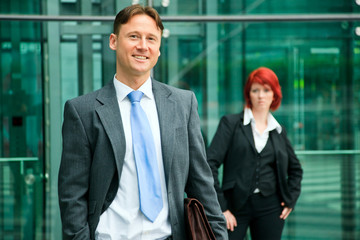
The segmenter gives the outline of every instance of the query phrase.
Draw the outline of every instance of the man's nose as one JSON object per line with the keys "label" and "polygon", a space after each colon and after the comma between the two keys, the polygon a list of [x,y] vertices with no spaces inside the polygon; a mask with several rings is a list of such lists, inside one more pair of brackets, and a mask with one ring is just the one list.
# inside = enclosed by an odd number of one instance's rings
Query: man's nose
{"label": "man's nose", "polygon": [[139,42],[137,47],[139,48],[137,49],[147,49],[147,44],[146,39],[141,38]]}

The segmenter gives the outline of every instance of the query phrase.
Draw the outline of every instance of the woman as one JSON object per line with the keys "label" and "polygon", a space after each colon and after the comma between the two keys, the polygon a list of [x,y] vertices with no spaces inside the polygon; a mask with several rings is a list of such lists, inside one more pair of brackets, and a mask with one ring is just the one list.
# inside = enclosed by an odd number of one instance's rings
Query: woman
{"label": "woman", "polygon": [[[244,94],[246,105],[245,110],[238,114],[227,115],[222,117],[215,135],[208,150],[208,161],[213,173],[219,201],[226,219],[230,240],[243,240],[249,226],[252,240],[281,239],[284,221],[293,209],[300,194],[302,175],[302,168],[286,135],[285,129],[279,124],[270,112],[276,110],[280,105],[282,97],[281,89],[276,74],[268,68],[260,67],[250,74],[245,85]],[[223,163],[223,179],[221,188],[218,178],[218,169]]]}

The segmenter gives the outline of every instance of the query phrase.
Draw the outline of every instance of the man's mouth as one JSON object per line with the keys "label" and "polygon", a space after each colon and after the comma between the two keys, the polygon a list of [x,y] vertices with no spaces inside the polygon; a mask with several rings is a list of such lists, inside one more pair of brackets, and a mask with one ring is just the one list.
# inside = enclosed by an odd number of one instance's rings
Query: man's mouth
{"label": "man's mouth", "polygon": [[133,54],[134,58],[142,60],[144,60],[149,59],[145,56],[134,55]]}

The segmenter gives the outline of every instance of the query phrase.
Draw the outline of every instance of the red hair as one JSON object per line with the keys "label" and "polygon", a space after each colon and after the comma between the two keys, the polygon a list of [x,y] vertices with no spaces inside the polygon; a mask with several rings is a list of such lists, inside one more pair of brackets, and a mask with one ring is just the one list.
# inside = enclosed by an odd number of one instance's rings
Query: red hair
{"label": "red hair", "polygon": [[281,87],[279,83],[277,75],[270,69],[265,67],[260,67],[251,72],[248,77],[247,81],[244,88],[244,96],[246,103],[246,107],[251,108],[252,108],[252,106],[250,98],[250,90],[253,83],[258,83],[262,85],[269,85],[271,88],[274,94],[274,99],[270,107],[271,110],[274,111],[280,106],[282,97]]}

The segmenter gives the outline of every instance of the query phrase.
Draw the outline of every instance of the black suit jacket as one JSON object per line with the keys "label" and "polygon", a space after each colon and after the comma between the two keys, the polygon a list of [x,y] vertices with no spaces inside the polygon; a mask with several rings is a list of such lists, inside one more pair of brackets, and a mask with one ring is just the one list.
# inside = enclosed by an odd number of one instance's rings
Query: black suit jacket
{"label": "black suit jacket", "polygon": [[[256,161],[254,161],[257,155],[252,133],[251,124],[243,125],[244,111],[239,114],[233,114],[222,117],[215,135],[208,149],[207,156],[209,164],[212,170],[215,182],[215,186],[220,204],[223,211],[227,210],[236,211],[242,207],[251,193],[251,186],[256,166]],[[303,172],[299,161],[287,137],[283,126],[280,134],[275,130],[270,132],[269,137],[272,141],[276,159],[276,172],[278,183],[278,187],[282,200],[287,207],[294,208],[296,202],[300,194],[302,176]],[[223,175],[222,188],[220,184],[218,177],[218,169],[223,163]]]}

